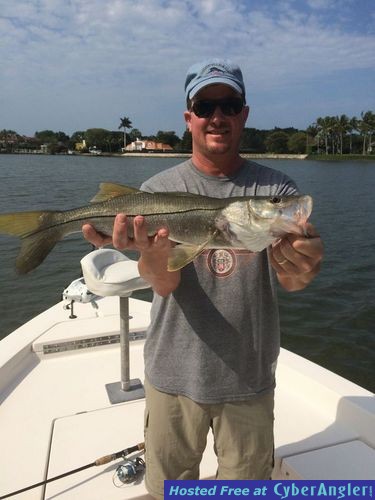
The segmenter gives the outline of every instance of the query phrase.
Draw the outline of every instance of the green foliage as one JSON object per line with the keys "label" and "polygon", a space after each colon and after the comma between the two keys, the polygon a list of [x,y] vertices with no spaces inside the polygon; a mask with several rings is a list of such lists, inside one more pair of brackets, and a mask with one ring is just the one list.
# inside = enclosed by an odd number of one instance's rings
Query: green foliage
{"label": "green foliage", "polygon": [[69,144],[69,136],[65,134],[65,133],[61,131],[57,132],[50,130],[44,130],[35,132],[35,137],[41,145],[47,145],[47,150],[50,154],[61,153],[66,152],[68,148]]}
{"label": "green foliage", "polygon": [[175,131],[163,131],[159,130],[156,135],[156,141],[161,143],[170,145],[173,149],[180,141],[179,137],[175,134]]}
{"label": "green foliage", "polygon": [[[240,151],[245,153],[263,153],[267,151],[274,153],[290,153],[320,155],[362,154],[363,156],[373,154],[375,147],[374,137],[375,133],[375,113],[371,111],[362,111],[359,118],[355,117],[351,118],[345,115],[320,117],[304,131],[290,127],[281,129],[276,127],[271,130],[262,130],[254,128],[244,128],[240,144]],[[74,149],[75,143],[80,143],[85,139],[88,147],[94,147],[108,153],[120,153],[122,148],[128,143],[140,139],[148,139],[167,144],[177,150],[184,151],[192,151],[192,140],[190,132],[185,131],[181,139],[176,135],[175,131],[165,131],[159,130],[155,136],[144,137],[140,130],[132,127],[132,121],[125,115],[120,121],[119,129],[124,131],[112,131],[101,128],[91,128],[84,131],[76,131],[70,137],[62,131],[56,132],[49,130],[36,131],[33,138],[18,135],[15,131],[4,129],[0,131],[0,152],[12,152],[22,149],[28,150],[35,149],[40,149],[41,145],[46,145],[48,152],[53,153],[65,152],[69,149]],[[130,133],[126,133],[126,129],[132,129]]]}
{"label": "green foliage", "polygon": [[128,138],[127,134],[126,133],[126,129],[131,129],[132,127],[132,123],[128,117],[122,117],[124,118],[120,118],[120,124],[118,128],[121,129],[123,129],[123,149],[125,150]]}
{"label": "green foliage", "polygon": [[120,124],[118,128],[121,129],[121,128],[125,130],[126,129],[131,129],[132,127],[132,123],[128,117],[122,117],[124,118],[120,118]]}
{"label": "green foliage", "polygon": [[94,148],[98,149],[102,151],[111,153],[120,151],[122,145],[123,137],[123,133],[115,131],[110,131],[106,129],[98,128],[92,128],[87,130],[84,134],[84,138],[89,149],[90,148]]}
{"label": "green foliage", "polygon": [[78,143],[82,143],[85,136],[85,132],[83,131],[77,131],[73,133],[69,139],[68,144],[70,150],[74,150],[75,148],[75,144]]}
{"label": "green foliage", "polygon": [[[318,154],[325,152],[326,155],[330,154],[357,153],[361,152],[364,155],[373,151],[372,137],[375,133],[375,114],[371,111],[361,112],[361,119],[354,117],[350,118],[345,115],[319,117],[313,125],[308,128],[308,132],[314,138],[315,144],[314,152]],[[357,141],[360,136],[361,141]],[[358,147],[360,142],[362,146]]]}
{"label": "green foliage", "polygon": [[251,152],[262,153],[266,151],[265,140],[267,135],[266,131],[259,130],[255,128],[244,128],[241,139],[240,146],[241,151]]}
{"label": "green foliage", "polygon": [[265,143],[267,151],[274,153],[288,153],[288,141],[289,137],[287,133],[282,131],[276,131],[267,136]]}
{"label": "green foliage", "polygon": [[4,129],[0,131],[0,139],[4,139],[6,136],[11,135],[19,135],[15,132],[17,131]]}
{"label": "green foliage", "polygon": [[130,142],[133,142],[137,140],[138,139],[142,139],[142,133],[139,129],[135,128],[133,128],[129,134],[127,134],[129,138]]}
{"label": "green foliage", "polygon": [[298,154],[302,154],[306,153],[307,145],[307,134],[304,132],[297,132],[293,134],[288,138],[287,144],[289,152]]}
{"label": "green foliage", "polygon": [[90,128],[92,129],[87,129],[84,136],[87,146],[92,148],[95,147],[102,150],[102,146],[105,145],[110,135],[110,131],[105,129],[99,128]]}
{"label": "green foliage", "polygon": [[192,136],[190,131],[189,130],[185,130],[181,140],[178,145],[178,149],[181,151],[189,151],[189,153],[192,149]]}
{"label": "green foliage", "polygon": [[51,130],[44,130],[39,132],[35,132],[35,137],[42,143],[48,144],[53,143],[57,143],[57,134]]}

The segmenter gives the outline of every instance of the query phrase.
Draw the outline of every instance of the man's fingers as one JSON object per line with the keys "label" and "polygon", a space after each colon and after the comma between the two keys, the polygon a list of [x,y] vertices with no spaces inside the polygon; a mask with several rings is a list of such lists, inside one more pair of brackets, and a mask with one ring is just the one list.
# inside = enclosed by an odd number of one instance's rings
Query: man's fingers
{"label": "man's fingers", "polygon": [[273,264],[277,272],[282,272],[292,274],[298,274],[309,273],[315,269],[322,258],[323,252],[323,246],[320,238],[314,227],[308,223],[306,230],[308,237],[301,236],[293,234],[289,234],[271,246],[272,250]]}
{"label": "man's fingers", "polygon": [[112,240],[113,240],[113,246],[118,249],[122,250],[128,247],[128,236],[127,234],[128,222],[125,214],[118,214],[115,219],[114,224]]}
{"label": "man's fingers", "polygon": [[112,237],[110,236],[105,235],[97,231],[96,230],[91,224],[84,224],[82,227],[82,232],[85,239],[95,246],[99,248],[111,243],[112,241]]}
{"label": "man's fingers", "polygon": [[113,229],[113,233],[112,237],[101,234],[90,224],[83,224],[82,231],[85,239],[97,247],[103,247],[104,245],[112,243],[115,248],[121,250],[127,249],[132,250],[146,251],[154,246],[160,249],[166,246],[171,246],[168,239],[169,233],[168,229],[164,228],[159,229],[156,234],[150,237],[148,235],[147,224],[144,216],[136,216],[134,219],[134,233],[130,239],[128,236],[128,225],[133,222],[128,220],[125,214],[118,214],[115,219]]}
{"label": "man's fingers", "polygon": [[171,243],[168,238],[169,238],[169,232],[167,228],[161,228],[157,233],[155,237],[155,244],[159,246],[159,247],[163,246],[167,246],[170,247],[171,245]]}
{"label": "man's fingers", "polygon": [[134,241],[137,248],[142,251],[143,249],[147,249],[148,248],[150,244],[148,236],[147,229],[144,217],[142,216],[136,216],[134,220]]}

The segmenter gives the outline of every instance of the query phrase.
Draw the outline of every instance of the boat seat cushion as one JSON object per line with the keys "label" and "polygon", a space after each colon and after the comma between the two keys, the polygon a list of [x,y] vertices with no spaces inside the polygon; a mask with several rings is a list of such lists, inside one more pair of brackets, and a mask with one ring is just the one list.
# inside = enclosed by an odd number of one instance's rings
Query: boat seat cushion
{"label": "boat seat cushion", "polygon": [[81,261],[81,265],[86,284],[89,290],[93,293],[99,296],[119,296],[123,297],[131,295],[133,291],[150,287],[147,281],[140,277],[137,262],[130,259],[120,252],[112,249],[100,249],[92,252],[85,256]]}

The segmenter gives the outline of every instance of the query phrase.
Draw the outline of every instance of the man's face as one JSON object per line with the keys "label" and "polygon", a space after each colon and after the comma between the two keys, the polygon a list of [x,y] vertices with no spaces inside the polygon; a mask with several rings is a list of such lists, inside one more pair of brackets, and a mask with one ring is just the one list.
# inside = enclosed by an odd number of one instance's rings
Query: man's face
{"label": "man's face", "polygon": [[[194,152],[205,156],[220,155],[228,153],[237,155],[242,131],[248,116],[249,110],[248,106],[244,106],[238,115],[228,116],[223,113],[218,105],[212,115],[207,118],[200,118],[191,110],[186,111],[184,116],[189,129],[192,133],[193,147]],[[212,99],[215,100],[237,97],[241,97],[235,90],[226,85],[219,84],[206,87],[193,97],[193,102]]]}

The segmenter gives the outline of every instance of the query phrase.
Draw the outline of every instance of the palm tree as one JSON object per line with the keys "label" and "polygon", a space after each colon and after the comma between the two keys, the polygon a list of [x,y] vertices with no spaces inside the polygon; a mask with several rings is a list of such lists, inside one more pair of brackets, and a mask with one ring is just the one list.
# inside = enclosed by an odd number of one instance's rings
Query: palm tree
{"label": "palm tree", "polygon": [[124,150],[125,152],[126,144],[126,129],[130,129],[133,128],[132,125],[132,123],[128,117],[123,117],[125,118],[120,118],[121,122],[119,127],[118,127],[119,129],[123,128],[124,132]]}
{"label": "palm tree", "polygon": [[319,117],[316,121],[316,123],[319,129],[319,134],[323,135],[325,143],[325,153],[328,154],[328,139],[331,134],[332,128],[332,117],[326,116],[325,118]]}
{"label": "palm tree", "polygon": [[371,111],[369,111],[369,141],[368,152],[372,153],[372,135],[375,134],[375,114]]}
{"label": "palm tree", "polygon": [[351,155],[352,153],[352,145],[353,131],[357,131],[358,129],[358,120],[356,117],[352,117],[349,121],[348,127],[348,131],[350,135],[350,146],[349,151]]}
{"label": "palm tree", "polygon": [[315,142],[317,146],[317,153],[320,154],[320,145],[319,128],[316,123],[315,123],[306,128],[306,153],[308,153],[309,139],[310,138],[312,137]]}
{"label": "palm tree", "polygon": [[338,115],[335,119],[336,123],[336,127],[335,127],[339,137],[339,143],[340,153],[342,156],[343,152],[343,136],[347,134],[351,127],[350,128],[349,118],[344,114],[342,114],[339,118]]}
{"label": "palm tree", "polygon": [[[361,119],[358,123],[358,129],[363,137],[363,150],[362,155],[366,154],[366,151],[371,152],[372,150],[372,136],[375,132],[375,114],[371,111],[363,112],[362,110],[361,115]],[[368,144],[366,148],[366,137],[368,137]]]}

